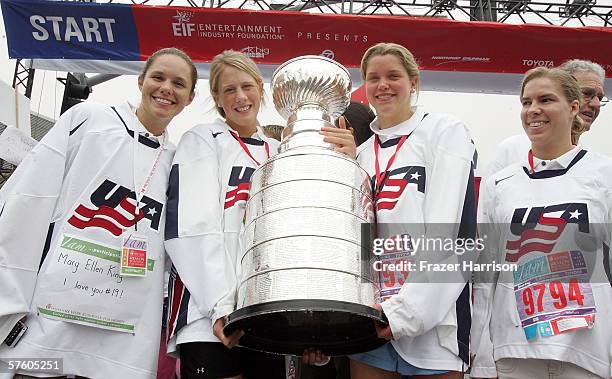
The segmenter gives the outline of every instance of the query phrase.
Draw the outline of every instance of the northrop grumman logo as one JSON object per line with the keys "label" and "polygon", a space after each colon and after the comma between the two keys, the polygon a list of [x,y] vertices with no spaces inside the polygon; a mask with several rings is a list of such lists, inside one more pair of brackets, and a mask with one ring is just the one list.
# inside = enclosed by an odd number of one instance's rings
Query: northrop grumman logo
{"label": "northrop grumman logo", "polygon": [[268,55],[269,55],[270,52],[268,48],[259,47],[253,46],[255,47],[249,46],[244,48],[243,48],[239,51],[241,52],[250,58],[263,58]]}
{"label": "northrop grumman logo", "polygon": [[186,36],[189,37],[196,31],[196,23],[190,23],[191,18],[194,14],[192,12],[182,11],[177,11],[177,14],[172,18],[177,21],[172,23],[172,27],[173,35],[176,37]]}
{"label": "northrop grumman logo", "polygon": [[33,38],[38,41],[45,41],[51,38],[57,41],[72,42],[94,42],[101,43],[105,42],[114,43],[113,25],[117,22],[114,18],[72,17],[32,15],[29,19],[31,25],[36,31],[32,31]]}

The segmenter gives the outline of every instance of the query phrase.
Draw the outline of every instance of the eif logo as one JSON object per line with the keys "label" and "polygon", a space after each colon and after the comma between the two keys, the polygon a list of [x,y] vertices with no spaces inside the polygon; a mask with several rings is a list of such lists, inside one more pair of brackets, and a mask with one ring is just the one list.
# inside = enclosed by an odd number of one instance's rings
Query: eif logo
{"label": "eif logo", "polygon": [[192,35],[196,30],[196,25],[189,22],[194,13],[183,11],[177,11],[177,15],[172,17],[178,21],[172,23],[172,29],[174,37],[182,37],[186,36],[188,37]]}

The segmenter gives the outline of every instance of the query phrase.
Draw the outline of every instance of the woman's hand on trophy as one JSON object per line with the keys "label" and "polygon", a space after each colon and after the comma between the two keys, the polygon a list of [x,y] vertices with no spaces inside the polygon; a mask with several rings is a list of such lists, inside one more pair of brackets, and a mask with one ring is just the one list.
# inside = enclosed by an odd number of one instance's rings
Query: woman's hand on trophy
{"label": "woman's hand on trophy", "polygon": [[227,336],[224,334],[223,329],[226,323],[226,318],[224,317],[216,320],[213,326],[213,333],[226,347],[230,349],[237,345],[241,337],[245,334],[243,330],[238,330],[234,331],[231,335]]}
{"label": "woman's hand on trophy", "polygon": [[[381,323],[382,322],[375,321],[375,325],[377,336],[384,339],[389,340],[389,341],[394,339],[394,338],[390,325]],[[372,307],[380,311],[381,313],[384,312],[381,305],[379,304],[373,304]]]}
{"label": "woman's hand on trophy", "polygon": [[341,152],[354,159],[356,158],[356,143],[351,130],[347,129],[345,120],[343,116],[340,116],[338,124],[339,124],[339,128],[331,127],[322,127],[320,132],[324,137],[324,142],[336,144],[335,151]]}
{"label": "woman's hand on trophy", "polygon": [[321,351],[314,348],[310,348],[303,351],[302,362],[305,364],[320,366],[326,365],[332,358],[322,353]]}

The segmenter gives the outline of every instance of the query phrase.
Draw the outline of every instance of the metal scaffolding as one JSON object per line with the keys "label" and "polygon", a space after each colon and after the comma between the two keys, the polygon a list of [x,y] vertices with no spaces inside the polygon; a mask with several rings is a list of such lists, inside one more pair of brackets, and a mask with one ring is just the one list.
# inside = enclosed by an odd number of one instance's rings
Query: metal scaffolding
{"label": "metal scaffolding", "polygon": [[16,167],[12,165],[5,161],[1,159],[0,160],[0,189],[3,185],[8,179]]}
{"label": "metal scaffolding", "polygon": [[[612,0],[553,0],[543,1],[521,0],[199,0],[144,0],[131,2],[132,4],[200,7],[282,11],[305,11],[309,12],[363,15],[377,15],[443,17],[454,20],[471,21],[488,21],[513,24],[532,23],[542,23],[563,26],[612,26]],[[125,3],[125,0],[109,0],[108,3]]]}

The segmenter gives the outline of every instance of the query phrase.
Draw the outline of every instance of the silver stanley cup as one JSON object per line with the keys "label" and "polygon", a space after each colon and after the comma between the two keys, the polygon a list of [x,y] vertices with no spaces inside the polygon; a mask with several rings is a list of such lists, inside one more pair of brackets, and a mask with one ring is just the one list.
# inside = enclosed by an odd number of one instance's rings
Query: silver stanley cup
{"label": "silver stanley cup", "polygon": [[246,331],[239,344],[251,348],[275,353],[301,355],[306,348],[316,348],[331,356],[367,351],[382,345],[386,341],[377,339],[373,320],[382,321],[380,313],[369,306],[379,300],[380,290],[370,271],[369,245],[370,227],[374,220],[370,181],[366,172],[353,159],[334,151],[319,132],[323,126],[334,126],[332,122],[344,112],[350,101],[351,80],[348,71],[335,61],[318,56],[303,56],[291,60],[278,67],[272,78],[272,92],[276,109],[288,122],[284,130],[279,154],[262,164],[252,176],[244,233],[244,253],[241,260],[241,274],[238,281],[237,310],[229,316],[226,334],[238,329]]}

